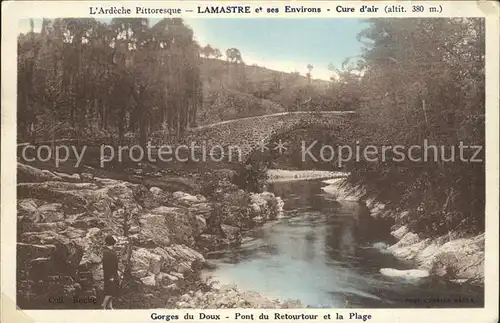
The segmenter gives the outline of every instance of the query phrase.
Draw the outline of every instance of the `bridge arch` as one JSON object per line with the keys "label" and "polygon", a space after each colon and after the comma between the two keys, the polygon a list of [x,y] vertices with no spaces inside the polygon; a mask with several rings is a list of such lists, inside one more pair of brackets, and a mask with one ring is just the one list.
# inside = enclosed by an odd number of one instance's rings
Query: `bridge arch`
{"label": "bridge arch", "polygon": [[299,111],[297,112],[289,112],[266,115],[230,120],[191,129],[183,141],[187,144],[194,141],[198,143],[204,142],[208,146],[237,147],[233,152],[240,156],[232,156],[232,160],[239,160],[239,163],[247,163],[252,155],[264,145],[269,145],[271,141],[284,135],[301,129],[320,128],[337,131],[343,131],[344,127],[349,127],[353,125],[358,114],[353,111]]}

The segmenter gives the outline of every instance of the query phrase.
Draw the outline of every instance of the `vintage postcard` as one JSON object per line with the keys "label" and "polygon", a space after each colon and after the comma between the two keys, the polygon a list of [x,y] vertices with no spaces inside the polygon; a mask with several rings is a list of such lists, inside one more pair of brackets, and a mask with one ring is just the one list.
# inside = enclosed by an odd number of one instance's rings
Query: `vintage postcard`
{"label": "vintage postcard", "polygon": [[421,322],[498,322],[499,106],[499,7],[494,1],[428,2],[400,1],[233,2],[149,1],[124,2],[7,1],[2,3],[2,59],[1,284],[2,322],[104,322],[200,321]]}

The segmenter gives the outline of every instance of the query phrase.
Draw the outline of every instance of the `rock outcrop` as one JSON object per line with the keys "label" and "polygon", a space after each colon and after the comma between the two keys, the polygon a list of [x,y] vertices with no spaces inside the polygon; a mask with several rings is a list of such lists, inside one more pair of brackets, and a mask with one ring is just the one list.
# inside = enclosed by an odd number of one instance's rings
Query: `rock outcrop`
{"label": "rock outcrop", "polygon": [[441,277],[452,281],[461,282],[468,282],[480,285],[484,284],[484,261],[485,257],[484,248],[484,233],[474,237],[464,238],[455,238],[447,236],[443,236],[436,238],[421,239],[418,235],[409,231],[405,226],[401,227],[393,231],[392,235],[399,239],[399,241],[386,249],[386,250],[402,260],[412,260],[418,269],[429,273],[429,275]]}
{"label": "rock outcrop", "polygon": [[19,282],[18,286],[19,306],[27,308],[73,307],[70,303],[58,304],[47,300],[62,296],[64,300],[79,297],[96,298],[102,288],[102,259],[101,255],[104,235],[111,234],[117,239],[116,250],[121,260],[119,268],[123,274],[127,265],[127,252],[130,248],[131,271],[134,279],[149,287],[175,284],[184,278],[184,274],[192,271],[196,263],[204,263],[204,256],[192,248],[196,240],[206,229],[206,221],[203,207],[196,206],[206,199],[200,196],[195,197],[183,192],[175,192],[172,199],[167,199],[170,195],[157,188],[149,190],[140,185],[117,180],[79,176],[80,182],[69,182],[62,179],[78,177],[64,174],[55,175],[47,171],[41,171],[30,166],[19,165],[24,182],[18,184],[18,234],[17,253]]}
{"label": "rock outcrop", "polygon": [[[103,289],[102,256],[103,239],[110,233],[117,239],[115,248],[120,260],[119,269],[122,274],[127,276],[127,283],[147,294],[153,291],[165,295],[174,295],[193,282],[193,277],[206,261],[200,252],[241,242],[242,232],[262,220],[274,219],[282,213],[283,202],[272,194],[266,193],[250,195],[230,184],[223,185],[218,197],[208,202],[206,197],[179,191],[167,192],[158,187],[147,188],[142,185],[119,180],[95,177],[89,174],[56,174],[19,163],[20,181],[17,186],[18,194],[17,207],[18,237],[17,241],[18,305],[22,308],[77,308],[81,305],[70,301],[75,298],[88,300],[98,308],[96,300],[100,298]],[[50,302],[58,297],[67,301],[61,302]],[[125,293],[129,287],[122,287]]]}

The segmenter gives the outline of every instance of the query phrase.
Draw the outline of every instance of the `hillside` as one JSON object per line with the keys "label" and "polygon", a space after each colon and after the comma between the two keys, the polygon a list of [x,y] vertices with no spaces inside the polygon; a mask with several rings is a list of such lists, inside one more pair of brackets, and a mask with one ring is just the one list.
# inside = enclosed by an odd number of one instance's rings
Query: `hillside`
{"label": "hillside", "polygon": [[[312,80],[310,86],[308,78],[295,73],[287,73],[268,69],[261,66],[230,63],[219,59],[203,58],[200,67],[200,74],[203,85],[203,107],[198,111],[196,120],[198,125],[208,124],[231,119],[295,110],[299,104],[307,99],[306,89],[312,90],[316,93],[325,94],[331,83],[323,80]],[[303,95],[305,99],[300,98]]]}

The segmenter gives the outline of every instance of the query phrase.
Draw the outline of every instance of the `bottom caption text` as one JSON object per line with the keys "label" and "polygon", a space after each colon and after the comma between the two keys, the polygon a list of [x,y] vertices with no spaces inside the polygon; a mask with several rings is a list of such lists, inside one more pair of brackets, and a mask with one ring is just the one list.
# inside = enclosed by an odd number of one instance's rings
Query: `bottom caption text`
{"label": "bottom caption text", "polygon": [[152,320],[161,320],[165,321],[182,320],[186,321],[193,320],[199,320],[214,321],[227,319],[244,321],[245,320],[255,321],[276,320],[346,320],[367,321],[372,319],[372,315],[355,312],[343,313],[312,314],[298,313],[287,313],[273,312],[269,311],[269,312],[257,314],[253,313],[249,314],[241,313],[235,313],[230,315],[218,314],[212,314],[198,313],[194,314],[186,313],[183,315],[172,315],[153,312],[150,316]]}

